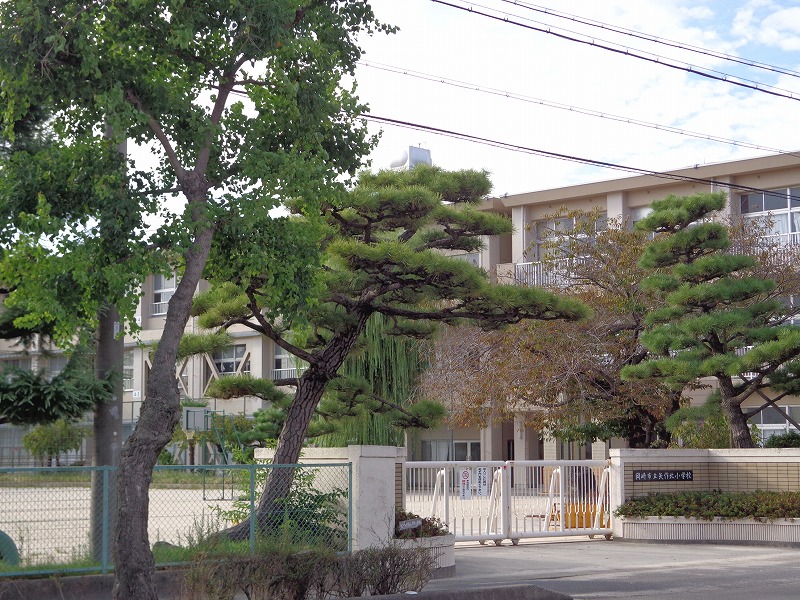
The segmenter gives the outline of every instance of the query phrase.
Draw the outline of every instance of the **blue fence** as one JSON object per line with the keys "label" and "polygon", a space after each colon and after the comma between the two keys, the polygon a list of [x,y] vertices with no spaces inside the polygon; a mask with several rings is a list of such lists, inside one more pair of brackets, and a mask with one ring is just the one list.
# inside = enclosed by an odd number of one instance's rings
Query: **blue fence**
{"label": "blue fence", "polygon": [[[256,552],[258,541],[266,537],[284,544],[321,545],[340,551],[350,550],[352,545],[352,466],[348,463],[272,465],[156,466],[149,496],[148,535],[157,566],[186,564],[196,552],[208,547],[210,540],[221,539],[216,534],[236,524],[249,521],[249,539],[241,544],[241,553]],[[0,576],[37,575],[64,573],[108,572],[113,570],[111,544],[116,502],[115,481],[116,469],[111,467],[23,468],[0,468]],[[257,522],[255,508],[270,469],[292,469],[292,492],[279,501],[268,522]]]}

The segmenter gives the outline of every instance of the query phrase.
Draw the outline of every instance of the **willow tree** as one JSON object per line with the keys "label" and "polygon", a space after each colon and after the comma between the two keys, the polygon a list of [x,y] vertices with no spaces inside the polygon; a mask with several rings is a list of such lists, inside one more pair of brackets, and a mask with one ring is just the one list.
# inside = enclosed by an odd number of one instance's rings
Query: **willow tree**
{"label": "willow tree", "polygon": [[[246,235],[250,243],[268,247],[280,239],[286,220],[270,220],[267,212],[283,198],[298,197],[312,205],[342,187],[342,175],[354,175],[369,147],[364,126],[355,121],[362,108],[340,84],[343,75],[352,72],[361,53],[355,39],[361,32],[378,29],[369,3],[358,0],[316,1],[204,0],[188,3],[182,0],[149,0],[105,3],[39,0],[0,3],[0,117],[7,132],[35,106],[47,105],[58,115],[56,133],[65,144],[95,143],[109,129],[113,144],[127,137],[151,152],[148,171],[127,181],[129,196],[141,199],[138,209],[166,223],[145,242],[165,255],[164,271],[175,269],[181,278],[170,302],[137,427],[123,448],[119,477],[117,530],[114,538],[115,598],[156,599],[152,576],[154,565],[147,534],[148,492],[152,469],[180,417],[175,365],[179,341],[189,317],[192,301],[215,237]],[[274,276],[271,299],[288,313],[304,302],[306,288],[295,277]],[[287,271],[301,270],[290,245],[276,251]],[[313,228],[294,233],[294,246],[316,247]],[[142,230],[120,231],[119,240],[145,235]],[[90,279],[95,273],[89,260],[80,272]],[[169,210],[168,193],[173,195],[177,209]]]}
{"label": "willow tree", "polygon": [[[369,388],[374,396],[387,402],[360,403],[352,405],[356,412],[336,421],[333,431],[315,438],[315,444],[322,446],[346,446],[350,444],[399,445],[405,444],[404,429],[396,425],[397,409],[412,403],[417,395],[418,380],[426,367],[430,345],[427,341],[396,335],[386,335],[387,318],[380,314],[374,314],[368,321],[363,335],[339,371],[342,379],[362,382],[362,388]],[[431,414],[430,426],[436,422],[438,410]],[[323,421],[328,422],[329,414],[324,413],[319,416]],[[336,402],[335,396],[331,401]]]}
{"label": "willow tree", "polygon": [[[482,236],[510,233],[512,226],[508,219],[473,208],[491,189],[486,173],[471,171],[446,172],[434,167],[419,166],[407,172],[362,173],[354,190],[323,203],[321,212],[326,224],[323,245],[325,263],[315,274],[315,298],[301,318],[283,314],[270,304],[270,270],[255,278],[239,278],[241,287],[213,290],[205,297],[198,297],[195,304],[202,326],[209,328],[242,325],[265,336],[308,366],[299,378],[278,382],[295,386],[296,391],[288,408],[273,459],[274,464],[296,464],[310,423],[324,393],[336,390],[340,408],[363,401],[381,401],[365,390],[340,381],[340,369],[357,344],[373,314],[385,317],[384,334],[423,338],[431,335],[435,323],[471,324],[490,329],[525,320],[579,319],[588,313],[581,303],[537,288],[491,284],[484,270],[447,253],[476,251],[482,247]],[[287,469],[272,470],[258,505],[258,521],[265,527],[278,499],[287,495],[292,480]],[[233,238],[228,246],[214,250],[208,273],[211,281],[228,281],[232,273],[242,272],[237,263],[254,259],[238,251]],[[418,403],[405,408],[409,422],[425,420],[430,404]],[[248,533],[244,526],[232,535]]]}
{"label": "willow tree", "polygon": [[[756,411],[742,410],[742,404],[749,398],[770,398],[763,393],[774,385],[795,390],[800,373],[800,328],[790,323],[799,311],[788,302],[788,295],[797,292],[796,267],[792,264],[784,264],[785,277],[779,282],[764,276],[765,265],[749,254],[731,252],[731,241],[725,225],[707,219],[726,205],[724,194],[697,194],[684,197],[670,196],[652,204],[653,212],[636,226],[659,234],[646,250],[639,263],[643,268],[667,270],[647,277],[646,284],[663,296],[664,305],[650,312],[645,319],[650,328],[642,337],[643,344],[657,357],[624,369],[623,376],[630,380],[643,379],[658,380],[676,390],[711,377],[718,385],[721,406],[727,420],[734,448],[754,447],[747,420]],[[772,260],[781,261],[781,257],[773,252]]]}

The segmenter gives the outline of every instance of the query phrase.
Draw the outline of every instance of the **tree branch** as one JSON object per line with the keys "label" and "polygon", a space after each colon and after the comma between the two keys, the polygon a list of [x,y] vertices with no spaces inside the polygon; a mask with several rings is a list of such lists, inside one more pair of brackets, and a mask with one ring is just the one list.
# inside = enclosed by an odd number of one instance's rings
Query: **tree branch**
{"label": "tree branch", "polygon": [[148,117],[148,123],[149,127],[161,144],[171,165],[177,174],[179,182],[186,176],[186,170],[182,165],[170,140],[154,117],[147,112],[137,94],[131,89],[127,89],[125,93],[126,98],[135,108]]}
{"label": "tree branch", "polygon": [[286,350],[291,354],[311,364],[315,364],[317,360],[314,354],[307,352],[283,339],[276,331],[268,320],[264,316],[258,306],[255,296],[255,290],[249,287],[245,292],[249,300],[248,305],[252,312],[253,316],[263,328],[263,334],[271,339],[278,346]]}

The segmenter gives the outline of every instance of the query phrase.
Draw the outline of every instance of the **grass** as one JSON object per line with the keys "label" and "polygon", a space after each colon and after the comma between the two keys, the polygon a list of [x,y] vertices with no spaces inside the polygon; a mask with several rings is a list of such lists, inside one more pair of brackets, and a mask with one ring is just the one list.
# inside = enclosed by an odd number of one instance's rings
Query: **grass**
{"label": "grass", "polygon": [[[156,568],[187,565],[199,557],[204,560],[229,557],[243,557],[250,556],[251,552],[249,540],[237,541],[209,536],[205,539],[199,540],[192,538],[188,539],[185,546],[166,544],[162,545],[156,544],[153,551]],[[78,573],[101,573],[103,563],[88,556],[80,556],[61,562],[47,562],[13,565],[0,561],[0,581],[5,577],[40,577],[44,575]],[[284,552],[302,552],[310,550],[330,551],[326,546],[291,545],[271,537],[265,537],[256,541],[256,554],[275,551],[279,549]],[[109,565],[109,570],[113,571],[113,565]]]}
{"label": "grass", "polygon": [[[8,472],[0,469],[0,487],[87,487],[91,485],[91,474],[89,470],[77,467],[72,468],[68,467],[57,470],[25,471]],[[166,470],[156,469],[153,474],[152,488],[202,488],[204,481],[202,470],[187,470],[173,469]],[[205,485],[219,487],[221,478],[216,475],[216,470],[207,470]]]}

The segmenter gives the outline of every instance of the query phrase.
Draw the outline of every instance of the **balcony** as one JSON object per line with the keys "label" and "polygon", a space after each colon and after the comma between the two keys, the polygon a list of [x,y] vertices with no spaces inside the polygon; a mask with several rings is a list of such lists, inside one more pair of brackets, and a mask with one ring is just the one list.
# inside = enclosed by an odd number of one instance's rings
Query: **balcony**
{"label": "balcony", "polygon": [[290,367],[292,368],[273,369],[268,371],[267,374],[268,379],[274,381],[284,379],[288,379],[299,378],[306,369],[308,367]]}
{"label": "balcony", "polygon": [[506,263],[497,266],[497,278],[500,283],[540,287],[558,288],[563,289],[572,285],[573,281],[569,274],[576,265],[584,263],[584,259],[569,258],[545,262]]}
{"label": "balcony", "polygon": [[151,304],[151,313],[150,311],[151,316],[162,316],[167,314],[168,305],[168,301],[166,302],[159,302]]}

